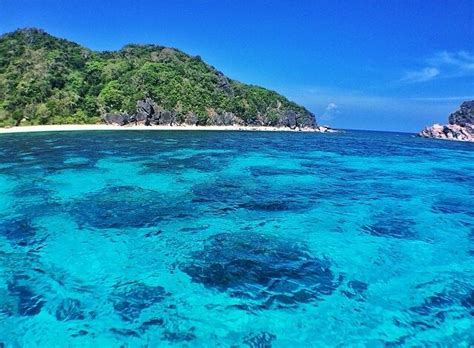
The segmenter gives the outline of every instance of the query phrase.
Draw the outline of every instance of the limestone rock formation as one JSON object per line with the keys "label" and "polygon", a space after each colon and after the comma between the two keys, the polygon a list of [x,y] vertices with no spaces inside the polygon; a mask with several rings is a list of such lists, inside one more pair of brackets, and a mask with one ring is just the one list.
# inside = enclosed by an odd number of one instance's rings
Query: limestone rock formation
{"label": "limestone rock formation", "polygon": [[314,115],[306,112],[301,112],[290,110],[283,111],[279,114],[274,115],[275,119],[271,120],[266,115],[258,115],[249,122],[231,112],[213,112],[208,115],[205,124],[200,124],[199,116],[193,113],[189,113],[185,115],[180,115],[174,110],[167,110],[150,98],[137,101],[136,109],[136,113],[132,114],[120,113],[106,113],[103,117],[103,121],[108,124],[115,125],[143,124],[148,126],[155,125],[178,125],[182,124],[191,125],[210,125],[225,126],[238,125],[288,127],[292,129],[313,129],[320,132],[334,132],[329,127],[317,126]]}
{"label": "limestone rock formation", "polygon": [[473,125],[474,123],[474,100],[470,101],[467,101],[462,103],[459,110],[456,111],[449,116],[449,124],[454,125],[458,125],[462,126],[469,125]]}
{"label": "limestone rock formation", "polygon": [[461,104],[460,109],[456,111],[449,116],[449,124],[445,125],[435,124],[424,129],[418,134],[420,137],[450,140],[465,141],[474,142],[474,101],[466,101]]}

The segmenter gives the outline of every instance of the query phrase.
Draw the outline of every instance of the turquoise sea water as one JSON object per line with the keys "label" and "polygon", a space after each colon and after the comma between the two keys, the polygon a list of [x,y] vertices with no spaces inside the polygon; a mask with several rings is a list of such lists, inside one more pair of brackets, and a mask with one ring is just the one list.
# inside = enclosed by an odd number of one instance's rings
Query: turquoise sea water
{"label": "turquoise sea water", "polygon": [[474,344],[474,145],[421,139],[405,134],[349,131],[341,134],[240,132],[82,132],[0,135],[0,342],[0,346],[25,347],[88,346],[92,347],[147,346],[237,347],[408,346],[468,346]]}

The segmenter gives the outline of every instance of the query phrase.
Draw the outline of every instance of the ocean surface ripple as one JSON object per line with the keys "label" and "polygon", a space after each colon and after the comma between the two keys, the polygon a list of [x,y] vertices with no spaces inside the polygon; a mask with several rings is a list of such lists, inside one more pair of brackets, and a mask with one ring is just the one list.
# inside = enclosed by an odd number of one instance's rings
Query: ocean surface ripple
{"label": "ocean surface ripple", "polygon": [[466,346],[474,345],[474,145],[421,139],[408,134],[350,131],[337,134],[258,132],[125,132],[95,132],[0,134],[0,346],[197,346],[301,347],[344,346]]}

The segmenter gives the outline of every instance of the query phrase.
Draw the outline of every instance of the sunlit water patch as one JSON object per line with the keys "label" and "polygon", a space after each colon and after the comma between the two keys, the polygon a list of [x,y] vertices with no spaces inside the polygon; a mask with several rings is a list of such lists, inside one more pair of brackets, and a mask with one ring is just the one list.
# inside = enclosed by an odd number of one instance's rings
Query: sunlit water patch
{"label": "sunlit water patch", "polygon": [[466,346],[473,345],[474,303],[474,148],[467,144],[418,139],[410,135],[368,132],[347,132],[342,134],[219,132],[74,132],[2,135],[0,141],[0,346],[238,346],[261,347],[318,346]]}

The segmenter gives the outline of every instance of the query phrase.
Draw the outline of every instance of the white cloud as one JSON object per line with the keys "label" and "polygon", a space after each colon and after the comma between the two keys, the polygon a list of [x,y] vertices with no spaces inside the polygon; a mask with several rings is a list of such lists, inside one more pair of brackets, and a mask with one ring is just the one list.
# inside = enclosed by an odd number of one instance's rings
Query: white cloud
{"label": "white cloud", "polygon": [[321,115],[319,118],[322,120],[329,121],[333,119],[336,115],[340,113],[340,112],[337,105],[334,103],[332,102],[328,104],[325,110]]}
{"label": "white cloud", "polygon": [[425,61],[426,66],[420,69],[407,71],[400,80],[401,82],[410,83],[426,82],[434,79],[445,78],[464,77],[474,75],[474,55],[466,51],[450,52],[446,51],[442,51],[436,53]]}

